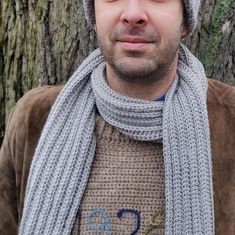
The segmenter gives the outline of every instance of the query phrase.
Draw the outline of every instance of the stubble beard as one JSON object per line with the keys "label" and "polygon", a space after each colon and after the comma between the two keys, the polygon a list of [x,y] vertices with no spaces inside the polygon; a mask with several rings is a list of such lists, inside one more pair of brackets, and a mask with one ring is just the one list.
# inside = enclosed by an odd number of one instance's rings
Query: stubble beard
{"label": "stubble beard", "polygon": [[[145,57],[141,54],[137,52],[132,52],[128,53],[126,57],[119,58],[119,54],[115,52],[115,46],[108,46],[104,43],[105,41],[98,33],[97,35],[98,43],[99,47],[109,66],[116,77],[120,79],[129,83],[149,83],[159,81],[164,79],[164,75],[168,73],[174,60],[177,55],[180,41],[178,34],[175,38],[172,37],[164,46],[160,45],[161,43],[160,37],[157,35],[156,45],[158,49],[154,55]],[[122,32],[118,31],[114,32],[114,36]]]}

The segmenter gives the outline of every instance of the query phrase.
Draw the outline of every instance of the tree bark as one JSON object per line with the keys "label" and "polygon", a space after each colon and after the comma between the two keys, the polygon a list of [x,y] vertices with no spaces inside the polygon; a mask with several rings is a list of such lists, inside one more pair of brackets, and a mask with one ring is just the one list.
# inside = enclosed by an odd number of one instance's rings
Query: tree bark
{"label": "tree bark", "polygon": [[65,0],[57,1],[41,0],[37,1],[31,0],[4,0],[0,2],[0,98],[1,96],[0,105],[0,140],[3,137],[5,128],[6,121],[13,106],[22,95],[30,89],[38,86],[55,84],[65,82],[71,75],[81,62],[95,47],[95,36],[88,28],[84,18],[81,1],[75,0]]}
{"label": "tree bark", "polygon": [[186,43],[194,54],[200,59],[203,64],[206,71],[207,76],[224,82],[228,84],[235,85],[235,0],[203,0],[202,3],[199,19],[198,25],[192,37],[187,40]]}
{"label": "tree bark", "polygon": [[[96,41],[94,33],[88,29],[84,16],[82,8],[82,0],[62,0],[58,1],[42,0],[2,0],[0,3],[0,145],[4,135],[5,125],[7,119],[12,108],[19,98],[26,92],[34,87],[65,82],[71,75],[85,57],[96,47]],[[235,84],[235,0],[204,0],[202,4],[202,8],[197,29],[192,37],[184,41],[194,54],[203,62],[208,76],[225,82],[231,84]]]}

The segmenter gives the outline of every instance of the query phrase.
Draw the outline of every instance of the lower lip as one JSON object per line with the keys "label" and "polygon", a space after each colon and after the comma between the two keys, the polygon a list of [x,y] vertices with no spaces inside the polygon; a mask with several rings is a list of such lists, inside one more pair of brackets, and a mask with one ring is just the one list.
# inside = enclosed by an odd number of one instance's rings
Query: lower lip
{"label": "lower lip", "polygon": [[141,43],[143,42],[138,43],[126,42],[122,42],[120,41],[119,43],[123,49],[128,50],[136,50],[134,51],[138,50],[142,50],[147,48],[151,43],[143,43],[145,42]]}

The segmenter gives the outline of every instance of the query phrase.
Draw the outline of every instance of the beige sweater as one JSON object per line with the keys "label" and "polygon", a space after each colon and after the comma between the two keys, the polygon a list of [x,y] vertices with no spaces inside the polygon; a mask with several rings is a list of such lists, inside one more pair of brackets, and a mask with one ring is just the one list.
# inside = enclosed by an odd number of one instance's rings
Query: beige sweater
{"label": "beige sweater", "polygon": [[100,117],[97,118],[96,132],[97,144],[95,157],[89,179],[88,185],[85,191],[78,215],[73,230],[73,235],[78,234],[84,235],[87,234],[104,234],[125,235],[138,234],[152,234],[159,235],[164,234],[164,170],[162,148],[162,144],[156,143],[135,141],[120,133],[115,128],[108,124]]}

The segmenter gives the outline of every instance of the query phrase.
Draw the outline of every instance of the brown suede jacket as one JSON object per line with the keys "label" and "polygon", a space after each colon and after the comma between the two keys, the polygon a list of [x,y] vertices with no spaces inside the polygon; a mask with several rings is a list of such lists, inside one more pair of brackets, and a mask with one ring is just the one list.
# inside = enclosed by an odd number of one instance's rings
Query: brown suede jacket
{"label": "brown suede jacket", "polygon": [[[40,134],[52,105],[55,99],[63,86],[52,86],[50,87],[43,87],[34,89],[26,94],[16,105],[9,119],[5,137],[0,154],[0,235],[13,235],[17,234],[17,228],[22,215],[23,204],[27,179],[31,162]],[[216,235],[235,235],[235,88],[214,80],[209,80],[208,95],[207,101],[208,105],[209,120],[211,135],[212,156],[213,166],[213,174],[215,209],[215,215]]]}

